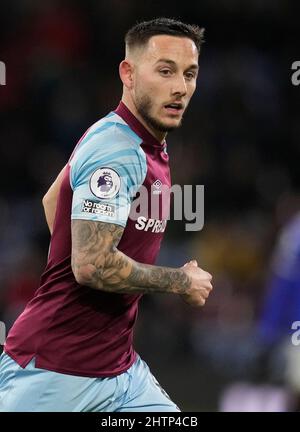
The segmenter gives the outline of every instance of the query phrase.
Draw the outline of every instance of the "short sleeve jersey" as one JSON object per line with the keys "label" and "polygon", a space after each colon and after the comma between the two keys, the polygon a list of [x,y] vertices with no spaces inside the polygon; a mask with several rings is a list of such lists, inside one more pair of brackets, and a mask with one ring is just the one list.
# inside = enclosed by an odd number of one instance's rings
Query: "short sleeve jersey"
{"label": "short sleeve jersey", "polygon": [[[35,294],[9,332],[4,349],[21,367],[25,367],[34,356],[36,367],[73,375],[93,377],[106,377],[118,375],[128,369],[137,358],[133,345],[133,332],[138,312],[138,302],[143,295],[111,293],[80,285],[76,282],[71,266],[71,219],[79,219],[116,224],[125,228],[117,249],[140,263],[154,264],[158,254],[168,218],[169,204],[168,190],[171,185],[168,156],[165,142],[161,143],[155,139],[122,102],[115,110],[89,128],[75,148],[67,166],[60,190],[46,269],[42,275],[40,285]],[[133,207],[142,193],[146,196],[147,206],[133,218]],[[157,198],[158,210],[153,218],[153,197]]]}

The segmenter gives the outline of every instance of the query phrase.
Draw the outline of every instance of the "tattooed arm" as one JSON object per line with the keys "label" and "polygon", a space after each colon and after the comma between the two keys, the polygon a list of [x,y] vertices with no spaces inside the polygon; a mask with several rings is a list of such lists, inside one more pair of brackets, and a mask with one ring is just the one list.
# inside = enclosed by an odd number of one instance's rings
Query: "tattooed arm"
{"label": "tattooed arm", "polygon": [[72,220],[72,268],[76,279],[79,284],[110,292],[121,293],[149,293],[153,292],[162,293],[192,294],[196,299],[197,305],[203,305],[211,289],[211,275],[198,267],[188,264],[184,267],[176,268],[161,267],[138,263],[116,249],[124,230],[121,226],[109,223],[80,220]]}

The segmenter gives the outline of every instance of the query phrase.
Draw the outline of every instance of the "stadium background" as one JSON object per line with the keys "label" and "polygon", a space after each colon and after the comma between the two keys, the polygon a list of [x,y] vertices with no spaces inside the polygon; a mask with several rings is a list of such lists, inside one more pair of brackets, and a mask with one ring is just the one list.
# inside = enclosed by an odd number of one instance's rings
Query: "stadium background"
{"label": "stadium background", "polygon": [[[124,54],[123,39],[125,31],[136,22],[160,16],[172,17],[206,27],[206,42],[201,53],[198,86],[181,129],[168,136],[173,183],[205,185],[205,226],[201,232],[184,232],[184,222],[170,221],[159,262],[171,266],[180,266],[189,259],[197,258],[200,266],[214,275],[214,291],[203,310],[190,308],[175,296],[163,295],[145,296],[141,305],[134,344],[161,383],[182,409],[191,411],[245,409],[291,410],[297,408],[299,388],[296,384],[300,366],[287,359],[291,349],[297,350],[291,341],[291,323],[300,319],[300,300],[293,297],[293,309],[287,306],[291,298],[283,284],[280,300],[268,306],[275,291],[273,279],[281,270],[281,261],[289,263],[289,247],[277,250],[283,231],[292,226],[293,259],[297,259],[297,213],[300,209],[298,164],[300,147],[299,140],[300,88],[291,84],[291,63],[300,59],[296,46],[298,22],[295,3],[282,0],[248,1],[229,0],[171,3],[111,0],[61,1],[20,0],[0,3],[0,58],[7,66],[7,85],[0,87],[0,149],[1,171],[0,206],[0,318],[9,328],[36,288],[46,260],[49,237],[40,200],[68,158],[76,142],[89,125],[117,106],[122,89],[118,74],[118,65]],[[300,289],[299,277],[286,273],[283,282],[294,277],[293,293]]]}

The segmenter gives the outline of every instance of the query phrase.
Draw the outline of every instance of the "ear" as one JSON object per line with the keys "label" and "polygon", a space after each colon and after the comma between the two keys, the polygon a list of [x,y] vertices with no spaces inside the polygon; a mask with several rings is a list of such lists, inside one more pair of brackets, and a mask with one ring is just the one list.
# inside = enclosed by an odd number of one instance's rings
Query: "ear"
{"label": "ear", "polygon": [[133,65],[126,59],[122,61],[119,66],[119,73],[121,80],[126,88],[131,89],[133,85]]}

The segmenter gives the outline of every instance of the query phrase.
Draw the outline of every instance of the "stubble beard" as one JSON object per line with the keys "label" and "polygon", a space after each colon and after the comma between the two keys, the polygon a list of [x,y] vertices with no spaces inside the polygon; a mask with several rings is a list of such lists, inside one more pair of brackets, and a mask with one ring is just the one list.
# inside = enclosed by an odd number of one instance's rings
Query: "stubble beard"
{"label": "stubble beard", "polygon": [[175,126],[169,126],[162,122],[151,116],[152,102],[149,96],[147,95],[143,95],[143,96],[139,98],[136,102],[136,108],[138,112],[149,126],[154,129],[161,132],[170,132],[176,129],[181,126],[182,121],[182,117],[179,123]]}

